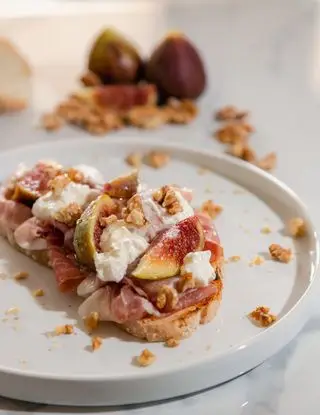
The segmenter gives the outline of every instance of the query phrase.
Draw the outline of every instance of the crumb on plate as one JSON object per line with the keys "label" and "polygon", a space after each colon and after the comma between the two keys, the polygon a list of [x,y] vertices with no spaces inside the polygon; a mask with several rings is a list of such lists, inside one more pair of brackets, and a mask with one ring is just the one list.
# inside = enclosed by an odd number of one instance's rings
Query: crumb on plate
{"label": "crumb on plate", "polygon": [[44,296],[44,290],[42,289],[37,289],[33,291],[33,296],[35,297],[39,297]]}
{"label": "crumb on plate", "polygon": [[91,343],[92,351],[94,351],[100,348],[102,344],[103,341],[101,337],[95,336],[93,338],[92,336]]}
{"label": "crumb on plate", "polygon": [[8,315],[12,314],[17,315],[20,311],[20,309],[18,307],[14,306],[15,307],[11,307],[5,311],[5,314]]}
{"label": "crumb on plate", "polygon": [[18,281],[19,280],[23,280],[27,278],[28,276],[29,278],[29,273],[25,271],[21,271],[19,272],[14,275],[14,279]]}
{"label": "crumb on plate", "polygon": [[291,219],[288,224],[288,228],[290,233],[293,237],[302,237],[306,235],[307,231],[305,221],[301,218],[297,217]]}
{"label": "crumb on plate", "polygon": [[70,324],[64,324],[66,325],[57,326],[55,329],[55,333],[56,335],[60,335],[67,334],[67,335],[75,333],[74,332],[74,326]]}
{"label": "crumb on plate", "polygon": [[137,364],[142,367],[145,367],[150,365],[154,363],[156,359],[156,357],[150,350],[146,349],[144,349],[141,353],[136,359]]}
{"label": "crumb on plate", "polygon": [[145,160],[146,164],[156,169],[161,168],[168,164],[170,160],[170,155],[166,152],[156,151],[152,151],[146,155]]}
{"label": "crumb on plate", "polygon": [[258,255],[257,256],[256,255],[252,261],[250,261],[249,265],[252,266],[256,265],[257,266],[261,265],[264,261],[264,258]]}
{"label": "crumb on plate", "polygon": [[278,244],[271,244],[269,247],[269,251],[272,258],[272,259],[285,263],[289,263],[292,258],[292,253],[291,249],[287,249]]}
{"label": "crumb on plate", "polygon": [[261,233],[263,234],[267,234],[271,233],[271,228],[269,226],[265,226],[261,228]]}
{"label": "crumb on plate", "polygon": [[85,326],[89,333],[90,333],[98,327],[99,321],[99,314],[96,312],[91,312],[88,316],[84,318],[84,322]]}
{"label": "crumb on plate", "polygon": [[241,257],[238,255],[232,255],[234,256],[230,256],[229,259],[230,262],[236,262],[240,261]]}
{"label": "crumb on plate", "polygon": [[275,152],[271,152],[259,160],[257,161],[256,165],[262,169],[266,171],[270,171],[274,169],[276,166],[277,161],[277,157]]}
{"label": "crumb on plate", "polygon": [[260,326],[263,327],[267,327],[274,323],[277,319],[277,317],[271,313],[270,312],[270,308],[265,306],[257,306],[256,309],[249,313],[248,317],[254,322]]}
{"label": "crumb on plate", "polygon": [[215,219],[223,210],[223,207],[220,205],[216,204],[211,200],[209,199],[202,204],[201,209],[202,212],[207,214],[211,219]]}
{"label": "crumb on plate", "polygon": [[180,345],[180,341],[176,339],[172,338],[169,338],[165,343],[165,344],[167,347],[172,348],[176,347]]}
{"label": "crumb on plate", "polygon": [[139,153],[130,153],[126,158],[125,160],[127,164],[133,167],[138,168],[141,166],[142,162],[142,155]]}

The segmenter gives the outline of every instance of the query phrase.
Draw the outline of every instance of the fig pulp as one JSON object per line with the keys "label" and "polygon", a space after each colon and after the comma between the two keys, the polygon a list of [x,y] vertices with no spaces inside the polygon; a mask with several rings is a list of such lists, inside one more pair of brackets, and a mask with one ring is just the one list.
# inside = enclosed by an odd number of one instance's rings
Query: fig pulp
{"label": "fig pulp", "polygon": [[135,46],[119,33],[112,29],[105,29],[98,37],[95,41],[91,49],[89,56],[88,69],[98,76],[105,84],[113,83],[122,84],[132,83],[138,81],[142,70],[143,65],[142,60]]}
{"label": "fig pulp", "polygon": [[155,49],[146,65],[146,77],[148,81],[155,84],[164,98],[173,97],[180,99],[197,99],[205,89],[206,81],[206,77],[204,65],[200,56],[195,46],[182,34],[178,33],[174,33],[167,36]]}

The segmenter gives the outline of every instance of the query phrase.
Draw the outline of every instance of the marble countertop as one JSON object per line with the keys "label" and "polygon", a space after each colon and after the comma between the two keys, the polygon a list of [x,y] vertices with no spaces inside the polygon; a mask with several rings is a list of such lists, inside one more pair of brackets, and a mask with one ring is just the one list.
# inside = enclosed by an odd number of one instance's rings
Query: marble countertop
{"label": "marble countertop", "polygon": [[[167,128],[154,132],[155,138],[166,139],[169,134],[172,139],[193,146],[198,146],[223,151],[219,144],[209,138],[214,127],[212,116],[213,111],[225,104],[234,104],[251,111],[251,119],[257,130],[251,143],[260,155],[276,150],[280,162],[275,174],[295,190],[308,206],[317,228],[320,228],[319,198],[316,184],[320,174],[319,156],[320,148],[319,134],[320,130],[319,103],[320,75],[320,10],[318,1],[304,0],[270,0],[266,2],[253,0],[195,1],[166,1],[152,9],[152,1],[148,1],[148,14],[155,20],[144,23],[151,40],[168,28],[180,29],[186,32],[202,50],[206,60],[210,80],[208,91],[201,101],[201,114],[195,123],[188,127]],[[27,412],[48,413],[107,413],[111,415],[192,414],[251,415],[318,414],[320,410],[317,391],[318,380],[317,365],[320,347],[320,308],[315,304],[309,321],[299,336],[277,355],[247,374],[219,387],[176,400],[138,406],[110,408],[75,408],[55,407],[0,399],[0,410],[4,413],[14,412],[21,414]],[[79,70],[75,65],[68,68],[43,64],[36,68],[37,77],[33,109],[19,118],[19,123],[13,121],[11,117],[5,117],[0,120],[1,149],[7,148],[29,142],[86,136],[70,128],[52,136],[34,128],[33,124],[43,110],[61,97],[62,90],[66,92]],[[128,136],[144,136],[143,132],[129,131]],[[141,11],[141,26],[146,13]],[[135,18],[140,14],[136,9]]]}

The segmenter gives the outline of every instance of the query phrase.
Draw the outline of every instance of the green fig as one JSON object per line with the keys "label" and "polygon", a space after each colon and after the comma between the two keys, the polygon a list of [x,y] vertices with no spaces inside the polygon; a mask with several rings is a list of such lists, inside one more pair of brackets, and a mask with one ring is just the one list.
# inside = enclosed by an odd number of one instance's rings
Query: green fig
{"label": "green fig", "polygon": [[125,84],[137,82],[141,76],[143,65],[142,60],[135,46],[118,32],[110,28],[104,30],[96,39],[91,49],[89,56],[88,69],[97,75],[106,84]]}
{"label": "green fig", "polygon": [[203,62],[196,48],[184,34],[175,32],[167,35],[163,41],[156,47],[146,65],[146,79],[157,86],[161,94],[164,98],[173,97],[180,99],[195,99],[199,97],[204,90],[206,85],[206,75]]}

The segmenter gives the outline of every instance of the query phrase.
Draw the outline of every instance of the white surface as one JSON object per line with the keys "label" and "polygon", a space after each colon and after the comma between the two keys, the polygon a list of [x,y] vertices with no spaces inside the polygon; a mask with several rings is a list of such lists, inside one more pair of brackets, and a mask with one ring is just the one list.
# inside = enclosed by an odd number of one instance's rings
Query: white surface
{"label": "white surface", "polygon": [[[313,284],[319,256],[316,237],[304,206],[292,192],[270,175],[234,158],[157,143],[151,144],[136,140],[118,138],[107,141],[82,140],[77,142],[68,140],[21,148],[0,154],[3,178],[22,161],[29,165],[37,160],[50,158],[66,165],[79,163],[94,164],[109,179],[127,169],[124,159],[131,150],[144,152],[154,149],[169,151],[172,156],[170,164],[159,171],[146,167],[141,171],[142,180],[154,187],[173,182],[181,186],[186,184],[195,191],[194,206],[198,206],[208,198],[208,192],[225,207],[216,224],[227,256],[240,255],[242,262],[227,264],[225,270],[225,285],[222,304],[217,318],[211,323],[200,328],[191,339],[186,340],[176,349],[167,348],[160,344],[151,344],[147,346],[157,357],[156,363],[147,368],[136,367],[131,361],[146,345],[110,325],[103,325],[100,333],[104,340],[103,347],[94,353],[90,353],[90,339],[78,324],[75,336],[47,337],[57,325],[74,323],[79,300],[57,293],[52,272],[41,267],[16,252],[5,241],[0,241],[2,262],[8,261],[9,276],[1,281],[0,300],[4,320],[1,325],[2,351],[0,358],[0,393],[6,396],[39,402],[80,405],[124,404],[167,398],[188,393],[224,382],[254,367],[284,346],[301,329],[310,311]],[[258,305],[268,305],[280,320],[268,329],[255,327],[245,316]],[[294,241],[284,232],[284,224],[294,216],[304,217],[308,225],[308,237]],[[275,242],[293,249],[294,260],[285,265],[269,259],[268,246]],[[22,284],[9,277],[14,271],[25,270],[31,275]],[[5,314],[6,310],[15,306],[20,308],[18,321]],[[250,262],[258,254],[265,257],[265,263],[259,266],[250,266]],[[31,294],[35,288],[44,288],[45,296],[35,300]],[[269,235],[262,235],[260,230],[265,223],[274,231]],[[199,165],[210,170],[204,175],[198,175]],[[74,153],[73,149],[81,146],[81,152]]]}
{"label": "white surface", "polygon": [[[69,134],[74,137],[87,135],[71,129],[55,135],[45,134],[32,125],[43,111],[68,92],[78,76],[87,36],[91,36],[100,25],[113,21],[134,36],[145,50],[162,34],[165,27],[184,30],[199,45],[205,56],[210,80],[208,93],[201,102],[201,116],[191,127],[170,128],[155,132],[155,136],[166,141],[169,133],[172,140],[193,146],[223,152],[223,147],[210,138],[213,127],[212,112],[225,104],[235,104],[250,110],[257,132],[252,139],[252,144],[260,156],[271,150],[276,150],[279,160],[275,175],[293,188],[306,203],[318,229],[320,228],[319,195],[316,184],[320,173],[319,154],[320,150],[319,85],[320,43],[319,2],[312,0],[270,0],[266,2],[250,0],[209,0],[200,2],[193,0],[173,0],[162,12],[156,11],[123,14],[123,19],[117,14],[85,17],[85,21],[62,19],[58,25],[63,37],[56,36],[55,23],[44,19],[19,21],[15,24],[11,21],[5,26],[0,22],[0,29],[17,39],[36,67],[37,80],[35,88],[36,104],[31,115],[0,119],[1,138],[0,145],[2,149],[27,143],[59,139]],[[105,413],[109,415],[213,415],[285,415],[319,415],[319,382],[318,367],[320,340],[320,309],[317,301],[311,319],[299,336],[282,351],[255,370],[222,386],[181,399],[155,403],[151,405],[90,409],[90,413]],[[39,413],[84,413],[89,409],[44,406],[2,399],[0,405],[3,413],[23,414],[35,411]],[[68,40],[71,35],[82,40],[75,43]],[[50,46],[50,54],[43,46],[43,38]],[[130,135],[144,136],[143,132],[129,131]],[[164,1],[153,0],[152,5],[163,5]]]}

